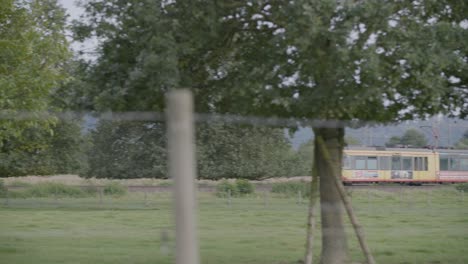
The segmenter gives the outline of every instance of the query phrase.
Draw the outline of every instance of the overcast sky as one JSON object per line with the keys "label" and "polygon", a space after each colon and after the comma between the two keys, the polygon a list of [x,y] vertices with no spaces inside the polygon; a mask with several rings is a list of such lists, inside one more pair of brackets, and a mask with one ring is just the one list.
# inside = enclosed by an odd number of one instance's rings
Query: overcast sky
{"label": "overcast sky", "polygon": [[71,19],[77,19],[79,16],[83,11],[81,8],[77,7],[75,3],[77,1],[75,0],[59,0],[58,2],[65,8],[66,8],[68,13],[71,17]]}
{"label": "overcast sky", "polygon": [[[87,40],[87,41],[83,43],[79,43],[73,42],[71,43],[71,47],[75,52],[80,51],[82,51],[87,52],[83,55],[79,57],[81,57],[88,60],[93,60],[96,58],[93,52],[97,45],[97,41],[94,39],[92,40]],[[79,19],[79,17],[84,11],[84,10],[76,5],[77,0],[58,0],[59,3],[66,9],[68,14],[70,15],[69,20],[69,22],[73,20],[74,19]]]}

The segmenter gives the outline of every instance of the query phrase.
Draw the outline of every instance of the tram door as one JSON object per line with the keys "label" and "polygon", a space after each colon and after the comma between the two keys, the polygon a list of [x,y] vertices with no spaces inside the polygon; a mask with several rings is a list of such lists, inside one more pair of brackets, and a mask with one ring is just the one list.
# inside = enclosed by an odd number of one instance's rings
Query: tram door
{"label": "tram door", "polygon": [[429,175],[428,172],[428,157],[413,157],[413,179],[416,180],[421,181],[428,180]]}
{"label": "tram door", "polygon": [[413,159],[412,157],[408,157],[397,155],[393,156],[392,157],[392,165],[391,178],[392,180],[396,180],[400,179],[405,181],[414,179],[413,170]]}

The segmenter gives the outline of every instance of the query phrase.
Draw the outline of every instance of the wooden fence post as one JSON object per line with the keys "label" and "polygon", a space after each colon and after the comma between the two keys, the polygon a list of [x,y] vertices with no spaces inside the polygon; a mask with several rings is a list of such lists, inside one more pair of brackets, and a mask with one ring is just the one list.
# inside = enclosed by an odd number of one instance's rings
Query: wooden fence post
{"label": "wooden fence post", "polygon": [[369,216],[371,213],[371,194],[369,189],[367,192],[367,206],[369,208],[367,208]]}
{"label": "wooden fence post", "polygon": [[304,262],[304,264],[313,264],[313,254],[314,244],[316,220],[316,208],[318,203],[319,197],[319,177],[315,163],[312,168],[312,180],[310,188],[311,192],[310,193],[308,209],[307,237],[306,242],[306,252]]}
{"label": "wooden fence post", "polygon": [[5,189],[5,204],[8,208],[9,204],[9,192],[7,186]]}
{"label": "wooden fence post", "polygon": [[431,200],[432,196],[432,190],[428,190],[426,193],[427,197],[427,205],[430,209],[432,206]]}
{"label": "wooden fence post", "polygon": [[147,190],[145,186],[144,191],[144,206],[147,207],[149,206],[147,194]]}
{"label": "wooden fence post", "polygon": [[173,179],[175,184],[174,195],[175,204],[176,238],[176,264],[199,264],[199,256],[196,229],[196,190],[195,186],[196,172],[195,165],[193,105],[192,93],[188,90],[184,89],[169,91],[166,99],[167,105],[168,139],[169,161],[169,175]]}
{"label": "wooden fence post", "polygon": [[99,191],[99,204],[102,205],[103,203],[103,187],[99,187],[98,189]]}

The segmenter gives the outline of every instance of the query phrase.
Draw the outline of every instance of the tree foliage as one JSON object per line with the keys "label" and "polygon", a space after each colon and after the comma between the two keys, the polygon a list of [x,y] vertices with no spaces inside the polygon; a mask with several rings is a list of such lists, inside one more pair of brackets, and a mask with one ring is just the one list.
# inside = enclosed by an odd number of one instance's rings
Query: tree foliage
{"label": "tree foliage", "polygon": [[454,147],[457,149],[468,149],[468,129],[463,135],[463,137],[456,143]]}
{"label": "tree foliage", "polygon": [[167,178],[167,157],[165,127],[160,123],[138,122],[123,122],[101,121],[98,125],[95,130],[91,132],[90,139],[92,145],[88,152],[89,169],[83,173],[86,177],[109,178]]}
{"label": "tree foliage", "polygon": [[360,145],[362,144],[360,140],[352,136],[346,136],[345,139],[346,145],[350,145],[353,146]]}
{"label": "tree foliage", "polygon": [[[106,1],[90,0],[86,6],[88,22],[76,25],[76,31],[81,38],[95,36],[102,41],[96,63],[92,69],[90,97],[95,108],[121,110],[160,110],[164,108],[163,93],[172,88],[189,87],[196,93],[196,111],[287,116],[336,120],[367,120],[387,122],[426,117],[439,113],[463,117],[468,114],[467,63],[467,49],[468,33],[465,25],[468,6],[462,1],[447,0],[437,1],[337,1],[321,0],[228,2],[211,0],[189,1]],[[320,175],[321,202],[331,210],[321,212],[323,228],[334,227],[336,232],[323,235],[322,263],[342,263],[346,261],[344,232],[339,205],[339,197],[331,179],[333,169],[326,167],[319,150],[314,156]],[[324,138],[327,150],[332,154],[335,171],[339,171],[344,140],[344,130],[338,122],[335,127],[314,127],[315,136]]]}
{"label": "tree foliage", "polygon": [[297,153],[298,159],[297,166],[300,167],[300,174],[295,175],[298,176],[303,176],[312,175],[312,166],[314,159],[314,140],[312,139],[300,145],[298,151],[297,149]]}
{"label": "tree foliage", "polygon": [[[59,97],[57,90],[69,80],[69,72],[66,67],[71,56],[65,35],[66,17],[64,9],[59,6],[56,0],[36,0],[32,1],[14,0],[4,0],[0,6],[0,107],[1,111],[0,126],[0,176],[15,176],[31,174],[40,175],[58,173],[67,173],[76,172],[84,162],[84,158],[81,153],[82,141],[79,124],[77,120],[60,121],[55,117],[46,118],[39,116],[35,118],[37,112],[52,110],[60,110],[63,105],[56,103],[55,98]],[[21,114],[26,114],[29,118],[22,118]]]}
{"label": "tree foliage", "polygon": [[4,138],[4,143],[0,149],[0,177],[31,175],[48,175],[62,173],[76,173],[86,166],[86,158],[84,152],[86,143],[81,134],[81,127],[77,122],[69,121],[60,121],[53,125],[53,134],[39,126],[35,127],[24,128],[21,132],[21,137],[17,137],[13,136]]}
{"label": "tree foliage", "polygon": [[[1,3],[0,12],[0,106],[3,111],[4,116],[12,117],[19,111],[40,111],[49,109],[50,95],[54,88],[66,79],[66,73],[63,69],[64,64],[70,55],[64,31],[65,25],[65,14],[63,9],[58,6],[56,0],[21,1],[6,0]],[[29,121],[24,121],[1,119],[0,124],[0,145],[6,137],[21,137],[22,129],[40,126],[50,130],[50,126],[55,120]]]}
{"label": "tree foliage", "polygon": [[266,127],[243,126],[224,124],[207,124],[199,126],[197,130],[198,168],[200,177],[212,179],[229,178],[259,179],[273,177],[283,177],[304,175],[308,172],[301,163],[300,156],[292,150],[291,145],[287,141],[283,130],[278,128]]}
{"label": "tree foliage", "polygon": [[393,136],[390,139],[386,144],[387,147],[417,147],[421,148],[422,147],[426,147],[428,144],[426,137],[423,133],[416,129],[408,129],[403,135],[402,137]]}
{"label": "tree foliage", "polygon": [[461,25],[467,7],[454,1],[424,1],[420,3],[389,1],[342,2],[338,1],[297,1],[285,3],[274,1],[260,1],[245,3],[219,3],[207,0],[190,3],[155,1],[93,1],[86,5],[88,21],[75,26],[78,38],[84,39],[93,35],[103,40],[91,79],[98,88],[90,91],[95,106],[117,110],[139,110],[162,109],[164,92],[173,87],[193,87],[197,95],[198,109],[207,111],[215,105],[218,112],[250,112],[334,119],[356,119],[390,121],[423,117],[440,112],[466,115],[465,62],[467,32]]}
{"label": "tree foliage", "polygon": [[[216,123],[197,126],[197,165],[199,178],[208,179],[234,178],[255,179],[284,176],[306,175],[309,171],[302,168],[306,165],[301,163],[300,156],[292,150],[290,144],[285,140],[283,129],[245,126],[239,126]],[[88,177],[111,178],[167,178],[167,142],[165,125],[161,123],[135,122],[119,122],[101,121],[95,130],[91,132],[90,138],[92,146],[88,151],[89,163],[89,170],[84,174]]]}

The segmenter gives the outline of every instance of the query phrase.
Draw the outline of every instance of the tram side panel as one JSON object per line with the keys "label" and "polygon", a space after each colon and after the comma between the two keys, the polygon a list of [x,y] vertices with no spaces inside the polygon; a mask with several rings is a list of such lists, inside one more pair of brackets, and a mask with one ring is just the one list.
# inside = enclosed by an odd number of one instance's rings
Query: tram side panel
{"label": "tram side panel", "polygon": [[438,161],[438,154],[427,150],[410,150],[412,151],[395,149],[390,151],[362,150],[349,150],[345,151],[344,161],[342,173],[344,183],[356,183],[385,182],[408,183],[420,183],[433,182],[437,181]]}
{"label": "tram side panel", "polygon": [[414,173],[413,181],[416,183],[430,183],[437,182],[438,158],[438,154],[434,152],[414,152],[416,153],[411,153],[412,157],[413,175]]}
{"label": "tram side panel", "polygon": [[367,183],[387,181],[390,179],[390,174],[388,170],[382,169],[383,164],[381,156],[385,156],[385,153],[380,153],[379,151],[357,150],[349,150],[345,151],[343,168],[342,169],[342,178],[343,182],[348,183]]}
{"label": "tram side panel", "polygon": [[438,173],[438,177],[440,182],[449,182],[453,183],[458,182],[468,182],[468,151],[446,151],[439,153],[439,165],[440,169]]}

